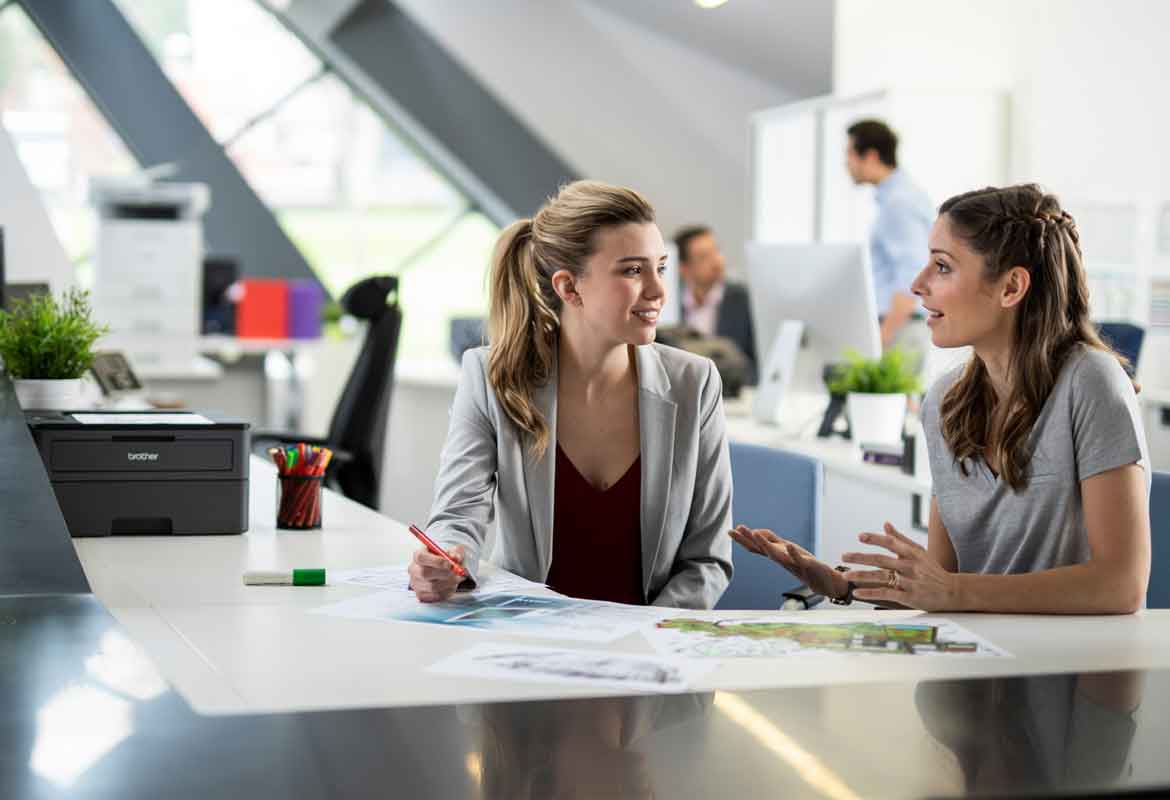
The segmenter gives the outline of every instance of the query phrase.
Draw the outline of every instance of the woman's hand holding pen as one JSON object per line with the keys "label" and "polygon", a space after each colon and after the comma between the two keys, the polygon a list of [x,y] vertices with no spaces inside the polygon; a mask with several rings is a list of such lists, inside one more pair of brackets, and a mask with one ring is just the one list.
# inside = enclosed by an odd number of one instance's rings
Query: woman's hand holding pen
{"label": "woman's hand holding pen", "polygon": [[945,569],[929,556],[926,549],[901,533],[887,522],[884,527],[885,534],[863,533],[858,537],[861,542],[883,548],[891,552],[892,556],[873,553],[845,553],[842,558],[846,563],[867,565],[880,568],[876,570],[852,570],[844,574],[845,579],[855,582],[859,588],[853,593],[857,599],[877,603],[895,603],[906,607],[930,611],[961,610],[957,576]]}
{"label": "woman's hand holding pen", "polygon": [[[424,603],[445,601],[454,595],[463,578],[456,573],[451,564],[441,557],[433,554],[424,547],[415,552],[408,570],[410,585],[419,600]],[[452,559],[462,565],[464,558],[464,549],[457,545],[447,550]]]}

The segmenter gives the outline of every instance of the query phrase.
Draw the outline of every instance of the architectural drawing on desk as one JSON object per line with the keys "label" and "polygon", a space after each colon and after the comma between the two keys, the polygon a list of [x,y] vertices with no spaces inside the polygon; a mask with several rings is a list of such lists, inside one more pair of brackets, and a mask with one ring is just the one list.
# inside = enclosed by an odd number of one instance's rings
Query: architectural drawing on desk
{"label": "architectural drawing on desk", "polygon": [[535,651],[519,649],[485,654],[475,659],[479,663],[499,669],[536,673],[563,678],[623,682],[631,681],[666,686],[680,683],[682,678],[677,668],[663,664],[655,660],[643,660],[626,657],[617,657],[601,652],[584,655],[578,651]]}
{"label": "architectural drawing on desk", "polygon": [[680,617],[661,620],[647,634],[658,651],[674,656],[727,658],[788,656],[816,653],[861,653],[893,655],[1007,655],[1001,650],[946,620],[923,620],[910,623],[851,622],[845,623],[807,623],[773,620],[727,619],[703,619]]}
{"label": "architectural drawing on desk", "polygon": [[598,642],[607,642],[635,632],[648,622],[661,616],[661,610],[578,599],[558,595],[490,594],[458,594],[449,601],[438,603],[419,603],[411,592],[388,590],[341,601],[313,610],[318,613],[349,618],[437,624],[508,634]]}
{"label": "architectural drawing on desk", "polygon": [[428,672],[478,679],[484,678],[523,682],[535,681],[580,686],[610,686],[625,691],[684,692],[700,677],[714,669],[715,663],[613,652],[515,644],[482,643],[442,659],[428,668]]}

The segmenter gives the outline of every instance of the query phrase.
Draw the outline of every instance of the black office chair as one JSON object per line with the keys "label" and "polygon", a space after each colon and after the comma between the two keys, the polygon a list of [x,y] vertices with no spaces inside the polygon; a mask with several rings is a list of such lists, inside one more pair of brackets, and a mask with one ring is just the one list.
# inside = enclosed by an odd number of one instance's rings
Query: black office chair
{"label": "black office chair", "polygon": [[264,458],[269,447],[300,442],[330,448],[335,454],[325,476],[325,485],[373,509],[378,509],[385,437],[402,316],[397,300],[398,280],[393,276],[375,276],[360,281],[345,292],[340,303],[346,313],[369,323],[362,347],[333,413],[327,436],[323,438],[300,436],[292,432],[255,432],[252,438],[252,451]]}

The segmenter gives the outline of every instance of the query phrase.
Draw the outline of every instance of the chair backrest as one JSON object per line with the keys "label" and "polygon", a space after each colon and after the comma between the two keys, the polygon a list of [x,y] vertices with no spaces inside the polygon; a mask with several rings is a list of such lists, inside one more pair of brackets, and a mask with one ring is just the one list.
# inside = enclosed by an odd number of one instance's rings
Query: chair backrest
{"label": "chair backrest", "polygon": [[362,280],[346,291],[340,302],[346,313],[369,322],[364,342],[338,401],[329,427],[328,440],[353,455],[353,461],[338,466],[331,477],[346,496],[374,509],[378,509],[386,430],[402,316],[397,303],[397,278],[393,276],[376,276]]}
{"label": "chair backrest", "polygon": [[1097,324],[1099,333],[1106,343],[1128,360],[1131,378],[1135,373],[1145,333],[1144,329],[1134,324],[1123,322],[1101,322]]}
{"label": "chair backrest", "polygon": [[[733,484],[733,524],[744,524],[754,528],[767,528],[812,552],[816,545],[820,529],[823,468],[819,461],[803,455],[754,445],[730,443],[730,456]],[[715,608],[722,609],[778,609],[783,601],[782,593],[800,585],[798,581],[772,560],[750,553],[737,544],[733,546],[734,575],[728,588]]]}
{"label": "chair backrest", "polygon": [[1151,573],[1147,597],[1147,607],[1152,608],[1170,608],[1170,472],[1153,472],[1150,502],[1150,513],[1152,544],[1152,560]]}

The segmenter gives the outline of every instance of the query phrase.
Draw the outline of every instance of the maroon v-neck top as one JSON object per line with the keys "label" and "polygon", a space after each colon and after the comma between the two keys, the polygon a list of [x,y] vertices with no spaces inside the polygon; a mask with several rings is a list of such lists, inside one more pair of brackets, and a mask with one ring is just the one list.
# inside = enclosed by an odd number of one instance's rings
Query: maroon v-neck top
{"label": "maroon v-neck top", "polygon": [[641,499],[640,455],[620,479],[605,491],[599,491],[584,478],[558,445],[556,449],[552,564],[546,583],[554,590],[573,597],[641,605],[645,603],[643,595],[640,521]]}

